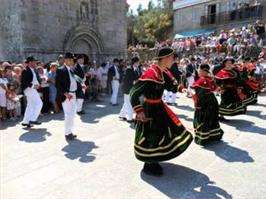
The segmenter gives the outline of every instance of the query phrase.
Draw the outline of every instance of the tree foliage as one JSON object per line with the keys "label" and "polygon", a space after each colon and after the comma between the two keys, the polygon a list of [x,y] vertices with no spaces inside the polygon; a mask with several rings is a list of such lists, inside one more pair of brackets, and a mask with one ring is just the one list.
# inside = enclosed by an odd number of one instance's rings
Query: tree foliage
{"label": "tree foliage", "polygon": [[167,39],[171,36],[173,24],[173,12],[171,6],[172,5],[171,0],[158,0],[156,4],[150,1],[147,9],[143,9],[140,5],[137,10],[138,14],[134,15],[132,11],[128,13],[128,44],[134,44],[138,43],[147,44],[151,47],[157,41],[162,41]]}

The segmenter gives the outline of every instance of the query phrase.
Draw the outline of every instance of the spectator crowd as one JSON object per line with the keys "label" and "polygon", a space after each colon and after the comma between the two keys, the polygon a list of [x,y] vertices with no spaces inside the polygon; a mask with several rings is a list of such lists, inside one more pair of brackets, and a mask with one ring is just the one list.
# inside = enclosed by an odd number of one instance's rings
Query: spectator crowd
{"label": "spectator crowd", "polygon": [[[21,87],[21,77],[22,71],[26,68],[27,64],[25,61],[22,63],[14,63],[7,61],[0,61],[0,121],[13,120],[17,120],[24,114],[27,102]],[[61,103],[57,101],[56,73],[57,69],[63,66],[64,62],[64,56],[60,55],[56,61],[45,63],[38,60],[36,70],[41,80],[40,87],[37,89],[43,103],[41,114],[57,113],[62,110]],[[82,64],[82,68],[85,74],[85,86],[84,88],[85,98],[89,101],[97,102],[101,100],[101,97],[111,92],[111,79],[109,70],[113,63],[107,63],[97,64],[96,61],[90,62],[86,61],[88,63]],[[115,59],[117,63],[119,71],[118,71],[123,77],[123,68],[125,68],[126,63],[122,60]],[[83,63],[86,56],[82,55]],[[76,65],[80,59],[77,59]]]}
{"label": "spectator crowd", "polygon": [[[189,82],[188,78],[192,75],[195,75],[195,71],[199,65],[204,63],[208,64],[213,68],[221,63],[224,58],[229,56],[235,58],[236,62],[239,66],[246,65],[255,68],[256,77],[260,80],[263,88],[265,81],[266,64],[265,61],[265,24],[257,20],[255,24],[229,30],[222,30],[216,33],[187,38],[183,38],[165,41],[160,43],[158,41],[153,49],[158,49],[167,46],[172,47],[176,52],[176,63],[182,75],[183,79],[181,80],[183,84],[188,86]],[[0,121],[13,120],[18,120],[25,110],[26,102],[24,95],[21,89],[21,74],[27,65],[25,62],[19,63],[13,63],[9,61],[0,61]],[[119,83],[123,83],[123,79],[125,71],[130,62],[126,60],[113,59],[114,61],[100,64],[95,61],[90,62],[87,60],[81,64],[85,75],[85,100],[99,102],[103,96],[112,92],[110,68],[116,64],[115,70],[119,73]],[[64,58],[61,54],[56,61],[45,63],[38,61],[36,69],[41,79],[41,83],[38,91],[41,97],[43,104],[41,114],[58,113],[62,108],[56,97],[57,93],[55,82],[57,69],[64,65]],[[146,70],[153,61],[150,59],[141,62],[140,67],[142,71]],[[139,45],[135,48],[141,49],[149,47],[143,45]],[[188,89],[188,96],[191,97],[190,89]],[[191,64],[195,70],[190,70]],[[133,46],[131,51],[136,51]],[[138,55],[135,52],[134,56]]]}

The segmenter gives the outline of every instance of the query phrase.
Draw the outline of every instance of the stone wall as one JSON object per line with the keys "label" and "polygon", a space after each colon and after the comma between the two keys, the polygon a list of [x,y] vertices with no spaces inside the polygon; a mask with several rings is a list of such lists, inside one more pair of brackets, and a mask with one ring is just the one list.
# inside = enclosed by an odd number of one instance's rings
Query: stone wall
{"label": "stone wall", "polygon": [[19,62],[21,58],[30,55],[34,55],[45,61],[56,58],[60,54],[66,51],[72,51],[75,53],[83,53],[88,55],[92,59],[99,60],[110,59],[117,56],[121,57],[125,56],[127,42],[126,35],[126,0],[22,0],[0,0],[1,4],[0,11],[4,11],[0,16],[1,25],[0,32],[0,59],[7,59]]}
{"label": "stone wall", "polygon": [[20,19],[20,13],[21,15],[20,9],[19,0],[11,0],[13,1],[5,0],[1,0],[0,3],[1,4],[0,9],[0,59],[4,60],[9,58],[11,54],[15,57],[18,58],[22,58],[23,45],[23,41],[22,26]]}
{"label": "stone wall", "polygon": [[203,16],[207,14],[207,10],[206,7],[211,4],[217,4],[217,12],[219,12],[224,8],[220,5],[226,5],[228,0],[213,0],[215,1],[210,1],[206,3],[199,4],[192,6],[180,9],[175,11],[174,14],[174,32],[176,33],[181,32],[186,30],[195,29],[199,29],[201,28],[200,24],[201,20],[201,16]]}
{"label": "stone wall", "polygon": [[174,29],[175,33],[181,32],[185,30],[191,29],[195,29],[200,28],[200,18],[204,13],[205,12],[203,3],[202,5],[198,5],[189,7],[175,11],[174,16]]}
{"label": "stone wall", "polygon": [[[204,3],[180,9],[174,11],[174,34],[184,31],[187,31],[195,29],[201,29],[201,16],[204,16],[208,14],[208,8],[207,10],[208,5],[216,4],[216,11],[217,13],[224,12],[235,9],[235,6],[239,4],[237,3],[244,2],[249,2],[249,0],[212,0]],[[260,1],[264,7],[264,19],[266,15],[266,9],[265,4],[266,6],[266,1],[264,0],[260,0]],[[213,26],[210,25],[210,27],[219,29],[221,27],[215,27],[215,25]]]}

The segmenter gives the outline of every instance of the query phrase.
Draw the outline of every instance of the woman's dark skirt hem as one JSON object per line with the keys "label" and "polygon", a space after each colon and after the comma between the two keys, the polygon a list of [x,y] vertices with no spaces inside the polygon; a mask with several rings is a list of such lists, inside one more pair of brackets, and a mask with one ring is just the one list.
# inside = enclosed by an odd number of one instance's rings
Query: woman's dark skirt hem
{"label": "woman's dark skirt hem", "polygon": [[256,96],[252,96],[248,98],[244,100],[243,99],[243,103],[242,101],[243,105],[247,106],[251,105],[255,105],[257,102],[257,97]]}
{"label": "woman's dark skirt hem", "polygon": [[[173,143],[170,147],[168,147],[165,149],[156,150],[156,152],[148,151],[143,150],[135,146],[135,157],[139,160],[143,162],[147,162],[151,163],[165,161],[172,159],[178,156],[184,152],[192,142],[193,141],[193,137],[191,133],[187,131],[186,135],[184,136],[185,138],[180,141],[178,140],[174,142]],[[151,149],[146,149],[149,150]]]}
{"label": "woman's dark skirt hem", "polygon": [[224,133],[222,129],[218,129],[215,131],[211,131],[210,133],[206,133],[204,136],[199,133],[196,132],[195,139],[195,143],[202,146],[210,144],[212,142],[218,141],[222,139]]}
{"label": "woman's dark skirt hem", "polygon": [[234,116],[244,114],[246,113],[246,105],[245,107],[242,103],[241,105],[233,109],[229,108],[221,107],[220,105],[219,110],[219,114],[225,116]]}

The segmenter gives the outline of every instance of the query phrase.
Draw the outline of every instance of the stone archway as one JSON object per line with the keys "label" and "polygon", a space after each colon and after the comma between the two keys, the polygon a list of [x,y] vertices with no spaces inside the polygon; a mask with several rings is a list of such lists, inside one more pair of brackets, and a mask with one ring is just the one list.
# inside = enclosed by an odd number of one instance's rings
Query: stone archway
{"label": "stone archway", "polygon": [[84,26],[78,26],[67,33],[64,44],[64,50],[65,52],[69,51],[74,53],[77,54],[86,54],[92,62],[93,59],[94,60],[100,61],[102,56],[104,52],[104,48],[102,40],[100,34],[95,31]]}
{"label": "stone archway", "polygon": [[83,39],[80,39],[74,42],[76,43],[73,43],[72,48],[72,49],[75,54],[80,54],[89,53],[87,52],[91,53],[93,50],[91,49],[93,49],[88,41]]}

